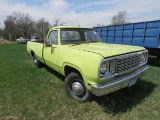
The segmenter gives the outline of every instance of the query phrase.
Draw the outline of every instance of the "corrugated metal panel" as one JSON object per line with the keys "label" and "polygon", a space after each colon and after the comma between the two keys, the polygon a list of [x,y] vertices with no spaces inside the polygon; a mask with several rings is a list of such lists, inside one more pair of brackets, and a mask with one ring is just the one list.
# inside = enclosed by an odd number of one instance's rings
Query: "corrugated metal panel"
{"label": "corrugated metal panel", "polygon": [[95,30],[102,38],[104,42],[109,43],[124,44],[135,45],[142,46],[150,48],[158,48],[159,45],[160,47],[160,20],[156,20],[158,21],[152,21],[136,23],[124,24],[123,25],[109,26],[99,27],[95,28]]}

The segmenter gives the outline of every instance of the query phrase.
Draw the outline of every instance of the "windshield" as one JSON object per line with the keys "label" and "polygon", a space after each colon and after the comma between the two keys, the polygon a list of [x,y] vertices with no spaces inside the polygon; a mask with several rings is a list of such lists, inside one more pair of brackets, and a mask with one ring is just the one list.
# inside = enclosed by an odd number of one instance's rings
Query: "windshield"
{"label": "windshield", "polygon": [[102,42],[101,38],[99,36],[95,31],[91,29],[81,28],[63,28],[65,29],[61,29],[61,40],[62,44],[74,44],[78,43],[93,42]]}

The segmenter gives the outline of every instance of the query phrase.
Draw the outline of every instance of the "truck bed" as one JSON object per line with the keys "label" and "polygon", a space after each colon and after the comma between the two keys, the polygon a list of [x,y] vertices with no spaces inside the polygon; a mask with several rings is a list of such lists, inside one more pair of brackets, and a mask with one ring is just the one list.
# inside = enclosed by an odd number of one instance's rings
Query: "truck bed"
{"label": "truck bed", "polygon": [[[32,55],[35,54],[38,60],[42,62],[43,64],[44,62],[43,57],[43,53],[44,43],[40,42],[36,42],[28,41],[27,46],[27,52]],[[34,54],[33,52],[34,50]]]}

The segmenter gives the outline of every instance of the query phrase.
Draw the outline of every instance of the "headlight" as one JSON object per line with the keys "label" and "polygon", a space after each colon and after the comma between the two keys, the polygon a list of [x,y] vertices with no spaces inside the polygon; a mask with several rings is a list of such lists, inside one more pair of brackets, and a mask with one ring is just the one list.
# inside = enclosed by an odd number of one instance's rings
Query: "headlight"
{"label": "headlight", "polygon": [[141,54],[140,55],[140,59],[139,64],[141,64],[145,63],[146,59],[146,57],[144,53],[143,53]]}
{"label": "headlight", "polygon": [[115,72],[115,61],[109,61],[102,63],[100,67],[100,73],[103,75],[111,74]]}
{"label": "headlight", "polygon": [[105,74],[107,70],[107,64],[103,63],[100,67],[100,72],[101,74]]}

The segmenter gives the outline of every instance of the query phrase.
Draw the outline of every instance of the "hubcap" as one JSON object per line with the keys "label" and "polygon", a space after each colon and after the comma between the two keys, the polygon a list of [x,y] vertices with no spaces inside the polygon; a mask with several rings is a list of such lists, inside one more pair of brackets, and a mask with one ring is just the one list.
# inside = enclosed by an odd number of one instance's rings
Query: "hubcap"
{"label": "hubcap", "polygon": [[84,89],[82,84],[79,82],[74,82],[72,85],[72,90],[74,93],[74,94],[78,95],[82,95],[84,93]]}
{"label": "hubcap", "polygon": [[38,66],[37,65],[38,61],[36,60],[38,59],[34,59],[34,65]]}

